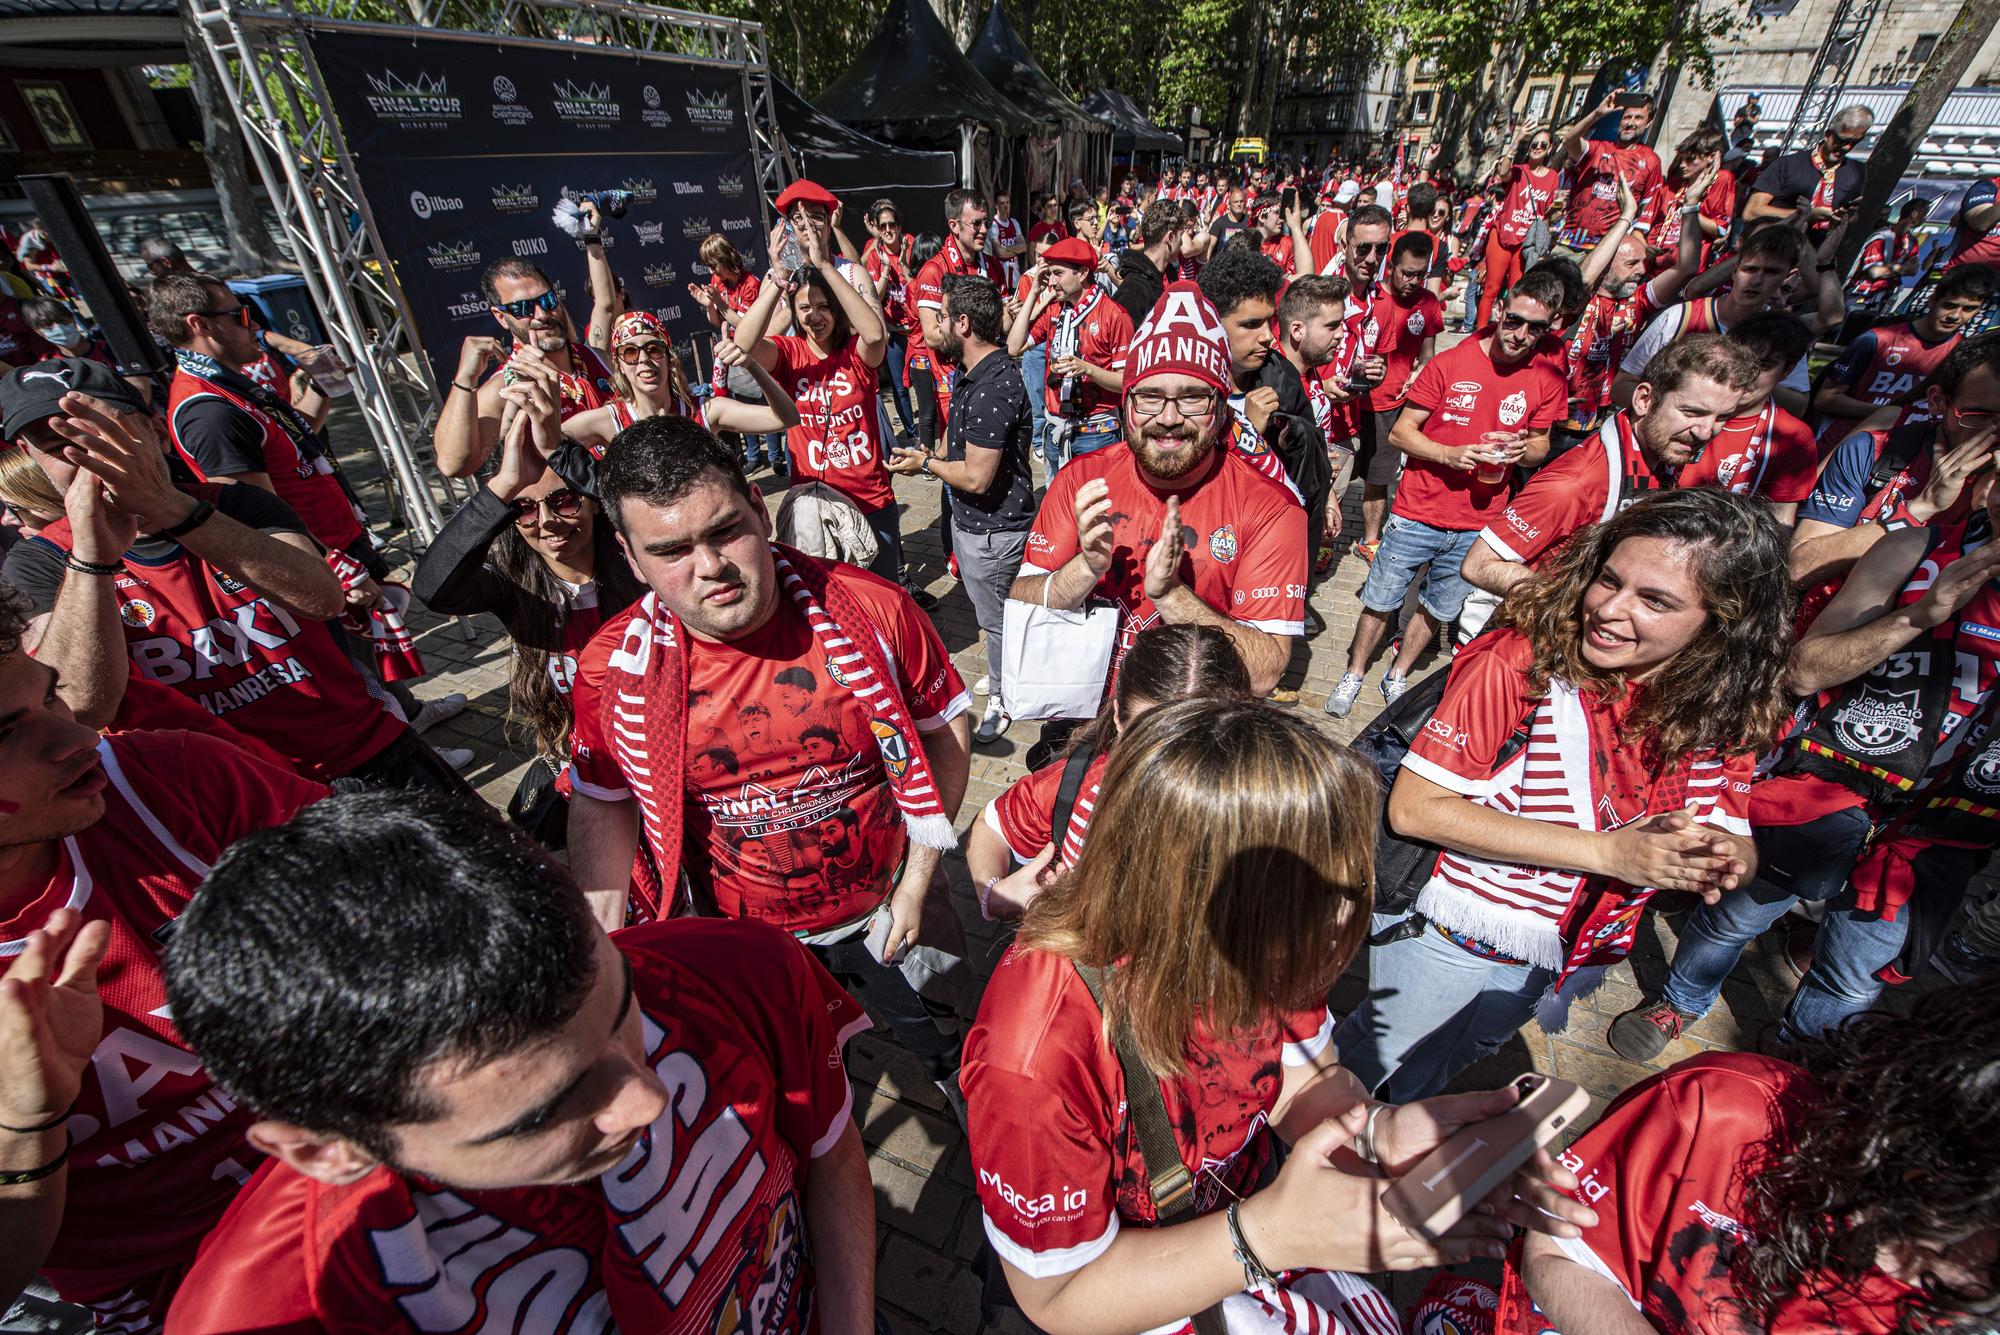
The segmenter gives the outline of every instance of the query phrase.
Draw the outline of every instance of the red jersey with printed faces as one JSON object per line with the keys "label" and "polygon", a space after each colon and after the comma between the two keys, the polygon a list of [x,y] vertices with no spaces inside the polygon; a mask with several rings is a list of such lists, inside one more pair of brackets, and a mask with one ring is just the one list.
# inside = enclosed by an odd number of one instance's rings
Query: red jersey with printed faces
{"label": "red jersey with printed faces", "polygon": [[[1073,307],[1052,301],[1034,320],[1029,333],[1030,343],[1045,343],[1050,360],[1072,355],[1107,370],[1123,371],[1135,330],[1128,312],[1107,296],[1101,287],[1091,282]],[[1080,390],[1083,422],[1093,428],[1116,429],[1120,395],[1083,376]],[[1047,376],[1045,407],[1049,414],[1062,415],[1061,393],[1064,376],[1052,373]]]}
{"label": "red jersey with printed faces", "polygon": [[1560,186],[1561,173],[1553,168],[1535,168],[1524,163],[1513,166],[1507,191],[1493,225],[1506,245],[1518,248],[1538,220],[1546,215]]}
{"label": "red jersey with printed faces", "polygon": [[1427,288],[1420,288],[1416,297],[1406,303],[1394,295],[1387,284],[1378,284],[1370,296],[1367,319],[1374,324],[1372,351],[1385,359],[1385,378],[1364,396],[1368,409],[1379,412],[1401,407],[1410,386],[1415,365],[1426,340],[1432,339],[1446,327],[1442,300]]}
{"label": "red jersey with printed faces", "polygon": [[1680,470],[1676,484],[1681,487],[1715,485],[1736,494],[1755,495],[1775,503],[1798,503],[1810,495],[1818,477],[1819,453],[1814,433],[1806,424],[1772,400],[1758,411],[1730,419],[1694,460]]}
{"label": "red jersey with printed faces", "polygon": [[[1497,366],[1486,349],[1487,338],[1472,337],[1432,359],[1414,378],[1406,395],[1407,405],[1429,413],[1420,430],[1433,441],[1452,446],[1478,443],[1484,433],[1504,431],[1542,432],[1565,414],[1568,388],[1550,360],[1532,353],[1515,367]],[[1442,530],[1480,529],[1506,505],[1510,481],[1480,482],[1477,469],[1461,470],[1409,456],[1391,513]]]}
{"label": "red jersey with printed faces", "polygon": [[[987,806],[981,817],[990,829],[1002,837],[1017,862],[1027,863],[1058,839],[1052,827],[1066,761],[1059,760],[1014,782]],[[1056,863],[1073,867],[1079,858],[1109,757],[1101,754],[1089,762],[1057,851]]]}
{"label": "red jersey with printed faces", "polygon": [[[790,931],[820,931],[850,922],[873,910],[892,886],[907,837],[866,705],[845,685],[795,603],[783,591],[768,623],[747,637],[721,644],[685,636],[688,673],[683,808],[682,868],[728,917],[761,919]],[[935,732],[969,707],[969,696],[932,624],[900,588],[858,568],[828,562],[828,578],[854,597],[868,616],[896,670],[909,719],[921,733]],[[575,682],[572,781],[576,790],[605,802],[630,799],[629,777],[620,768],[603,704],[609,657],[620,647],[630,617],[614,616],[584,650]]]}
{"label": "red jersey with printed faces", "polygon": [[98,976],[105,1023],[68,1124],[72,1142],[65,1214],[43,1270],[63,1297],[130,1321],[146,1313],[156,1322],[197,1247],[262,1158],[242,1141],[253,1116],[214,1084],[169,1019],[160,953],[178,917],[221,852],[242,835],[282,823],[327,791],[214,738],[172,731],[123,733],[98,743],[97,756],[106,776],[104,815],[95,825],[62,840],[61,859],[46,885],[0,925],[0,968],[26,948],[26,937],[64,907],[111,926],[108,950]]}
{"label": "red jersey with printed faces", "polygon": [[[1675,265],[1684,220],[1681,209],[1689,182],[1669,178],[1661,186],[1642,218],[1652,225],[1646,239],[1649,246],[1660,252],[1649,264],[1649,271],[1657,273]],[[1732,171],[1723,168],[1699,202],[1700,216],[1716,223],[1725,236],[1730,226],[1734,210],[1736,179]],[[1705,265],[1712,242],[1705,238],[1701,244],[1700,262]]]}
{"label": "red jersey with printed faces", "polygon": [[1568,201],[1562,237],[1567,243],[1582,240],[1594,245],[1621,215],[1616,182],[1622,174],[1639,205],[1640,216],[1645,216],[1664,178],[1659,158],[1652,148],[1637,140],[1620,144],[1603,141],[1586,141],[1584,155],[1572,167],[1574,184]]}
{"label": "red jersey with printed faces", "polygon": [[1660,309],[1649,281],[1623,299],[1601,289],[1592,296],[1565,340],[1565,364],[1574,421],[1586,425],[1594,422],[1610,402],[1610,390],[1617,371],[1648,322]]}
{"label": "red jersey with printed faces", "polygon": [[[1898,1305],[1920,1295],[1878,1269],[1852,1281],[1830,1277],[1808,1281],[1763,1322],[1744,1310],[1732,1259],[1751,1238],[1751,1186],[1794,1147],[1804,1119],[1824,1098],[1806,1071],[1790,1063],[1748,1052],[1693,1057],[1628,1089],[1559,1160],[1582,1180],[1573,1196],[1594,1208],[1600,1221],[1576,1239],[1549,1239],[1555,1247],[1585,1270],[1615,1282],[1645,1320],[1664,1335],[1887,1335],[1898,1328]],[[1516,1265],[1509,1261],[1496,1328],[1498,1335],[1561,1335],[1529,1297]]]}
{"label": "red jersey with printed faces", "polygon": [[1113,560],[1091,596],[1113,600],[1122,609],[1119,659],[1140,631],[1160,620],[1144,590],[1144,560],[1160,533],[1169,495],[1179,495],[1184,548],[1180,577],[1202,602],[1221,615],[1272,634],[1303,635],[1305,586],[1309,558],[1304,509],[1292,495],[1245,459],[1221,447],[1198,480],[1170,491],[1145,479],[1131,446],[1122,442],[1070,461],[1049,484],[1029,535],[1022,574],[1046,574],[1058,570],[1078,552],[1074,497],[1085,483],[1102,477],[1110,490]]}
{"label": "red jersey with printed faces", "polygon": [[[154,564],[128,551],[114,582],[132,672],[174,688],[244,732],[265,742],[309,777],[324,782],[349,773],[402,737],[408,727],[373,683],[364,680],[323,621],[303,620],[228,574],[176,547],[169,558]],[[33,539],[70,551],[67,520],[58,520]],[[189,493],[211,499],[219,487],[192,487]]]}
{"label": "red jersey with printed faces", "polygon": [[612,1329],[691,1335],[721,1330],[811,1335],[819,1329],[802,1191],[806,1166],[838,1144],[848,1125],[851,1094],[840,1052],[847,1038],[868,1024],[863,1012],[799,944],[756,924],[682,920],[625,930],[616,939],[629,964],[645,1059],[668,1090],[667,1109],[618,1166],[594,1182],[560,1187],[464,1191],[381,1168],[348,1186],[328,1186],[274,1163],[262,1171],[220,1224],[181,1292],[168,1328],[173,1335],[267,1332],[515,1332],[519,1335],[602,1335]]}
{"label": "red jersey with printed faces", "polygon": [[771,373],[797,401],[802,421],[788,432],[788,450],[794,477],[821,480],[846,495],[865,511],[878,511],[895,503],[883,452],[880,425],[878,369],[867,364],[858,354],[858,337],[852,337],[829,357],[818,359],[805,339],[794,335],[774,335],[768,340],[779,352]]}

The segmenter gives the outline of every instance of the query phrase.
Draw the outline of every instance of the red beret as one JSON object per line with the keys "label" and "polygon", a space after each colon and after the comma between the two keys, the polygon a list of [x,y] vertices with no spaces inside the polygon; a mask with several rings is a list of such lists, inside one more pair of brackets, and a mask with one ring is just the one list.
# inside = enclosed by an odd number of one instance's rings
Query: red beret
{"label": "red beret", "polygon": [[1041,254],[1042,261],[1072,264],[1088,269],[1094,268],[1098,261],[1097,253],[1090,243],[1078,237],[1068,237],[1052,245]]}
{"label": "red beret", "polygon": [[775,202],[775,208],[781,214],[787,213],[793,204],[801,202],[825,206],[829,211],[838,206],[839,202],[834,194],[816,183],[802,178],[786,187],[778,196]]}

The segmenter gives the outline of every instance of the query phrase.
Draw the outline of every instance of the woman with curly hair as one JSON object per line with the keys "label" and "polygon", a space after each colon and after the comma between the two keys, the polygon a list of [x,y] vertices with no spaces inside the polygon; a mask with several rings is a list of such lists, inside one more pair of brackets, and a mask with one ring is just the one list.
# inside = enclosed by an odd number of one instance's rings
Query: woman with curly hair
{"label": "woman with curly hair", "polygon": [[1578,534],[1511,592],[1493,629],[1458,655],[1433,715],[1410,749],[1388,798],[1387,817],[1396,834],[1443,849],[1410,915],[1377,915],[1369,959],[1370,993],[1337,1035],[1344,1062],[1368,1087],[1397,1102],[1434,1093],[1471,1062],[1495,1050],[1529,1018],[1542,996],[1581,968],[1612,962],[1628,953],[1646,899],[1657,889],[1692,891],[1711,899],[1747,880],[1756,859],[1745,814],[1756,749],[1773,739],[1787,703],[1781,682],[1792,630],[1787,533],[1762,501],[1701,488],[1657,494]]}
{"label": "woman with curly hair", "polygon": [[1499,1334],[1650,1335],[1654,1332],[1892,1335],[1994,1328],[2000,1281],[2000,978],[1926,994],[1907,1018],[1876,1012],[1795,1047],[1792,1062],[1751,1054],[1712,1054],[1686,1061],[1629,1089],[1562,1158],[1582,1179],[1577,1198],[1595,1205],[1600,1220],[1572,1240],[1529,1236],[1505,1277]]}

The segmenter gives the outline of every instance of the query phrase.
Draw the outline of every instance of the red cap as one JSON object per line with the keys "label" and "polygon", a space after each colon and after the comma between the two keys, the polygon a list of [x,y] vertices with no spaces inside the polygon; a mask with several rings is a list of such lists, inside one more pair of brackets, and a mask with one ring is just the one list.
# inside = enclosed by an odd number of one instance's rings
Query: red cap
{"label": "red cap", "polygon": [[1136,331],[1128,352],[1125,387],[1128,394],[1141,382],[1156,375],[1172,373],[1195,377],[1225,396],[1231,392],[1231,361],[1226,333],[1219,312],[1194,282],[1180,281],[1167,285],[1144,324]]}
{"label": "red cap", "polygon": [[1029,233],[1029,239],[1031,243],[1037,243],[1045,236],[1053,235],[1060,238],[1068,235],[1066,227],[1059,223],[1040,222],[1032,226]]}
{"label": "red cap", "polygon": [[792,205],[799,202],[822,205],[830,211],[838,206],[839,202],[834,194],[813,181],[801,179],[786,187],[778,196],[775,202],[775,208],[781,214],[787,213]]}
{"label": "red cap", "polygon": [[1052,245],[1042,253],[1041,261],[1071,264],[1088,269],[1094,268],[1099,260],[1096,252],[1089,242],[1077,237],[1068,237]]}

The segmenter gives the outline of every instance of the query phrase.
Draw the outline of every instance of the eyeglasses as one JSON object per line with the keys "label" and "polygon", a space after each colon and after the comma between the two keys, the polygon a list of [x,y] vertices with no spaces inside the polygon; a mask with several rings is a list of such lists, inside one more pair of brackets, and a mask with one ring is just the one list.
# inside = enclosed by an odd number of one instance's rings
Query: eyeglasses
{"label": "eyeglasses", "polygon": [[536,520],[542,507],[546,507],[553,516],[566,519],[576,517],[581,511],[583,498],[579,493],[569,488],[560,488],[538,499],[522,497],[514,499],[511,504],[515,524],[524,526]]}
{"label": "eyeglasses", "polygon": [[1218,403],[1218,393],[1211,388],[1173,395],[1157,390],[1139,390],[1131,392],[1127,399],[1135,413],[1144,418],[1157,417],[1171,402],[1179,411],[1181,416],[1188,418],[1206,417],[1213,413]]}
{"label": "eyeglasses", "polygon": [[628,365],[637,365],[641,360],[652,361],[665,361],[670,349],[667,344],[656,339],[642,342],[634,342],[621,345],[616,352],[617,359],[622,363]]}
{"label": "eyeglasses", "polygon": [[1389,249],[1389,243],[1385,241],[1380,243],[1355,243],[1352,248],[1357,256],[1368,256],[1385,254]]}
{"label": "eyeglasses", "polygon": [[248,306],[239,303],[236,307],[218,309],[202,310],[193,313],[213,319],[225,319],[233,317],[235,322],[246,328],[250,328],[252,323],[250,310]]}
{"label": "eyeglasses", "polygon": [[1539,336],[1547,333],[1553,326],[1553,320],[1536,320],[1511,312],[1503,312],[1499,318],[1499,327],[1511,331],[1525,327]]}
{"label": "eyeglasses", "polygon": [[1984,411],[1966,412],[1961,410],[1955,405],[1951,405],[1950,411],[1963,424],[1979,429],[2000,418],[2000,412]]}
{"label": "eyeglasses", "polygon": [[557,291],[551,289],[538,296],[494,304],[493,309],[506,313],[518,319],[529,319],[536,309],[552,313],[558,309],[561,299]]}
{"label": "eyeglasses", "polygon": [[1867,137],[1866,133],[1859,136],[1850,138],[1829,132],[1828,137],[1833,145],[1845,150],[1851,150],[1859,146]]}

